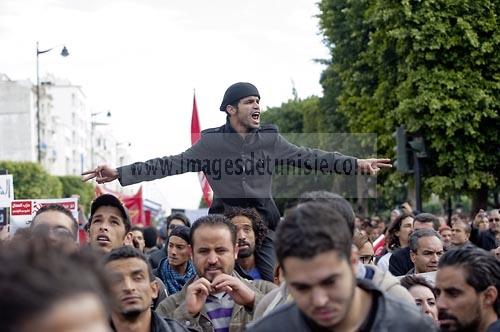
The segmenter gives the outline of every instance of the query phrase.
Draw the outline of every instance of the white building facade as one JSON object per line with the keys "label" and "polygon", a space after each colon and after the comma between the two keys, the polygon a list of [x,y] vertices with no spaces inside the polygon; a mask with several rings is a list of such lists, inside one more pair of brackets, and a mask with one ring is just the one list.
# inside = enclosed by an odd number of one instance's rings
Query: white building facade
{"label": "white building facade", "polygon": [[23,161],[37,162],[37,142],[36,107],[36,96],[32,84],[29,80],[17,81],[12,80],[5,74],[0,73],[0,160]]}
{"label": "white building facade", "polygon": [[104,112],[92,113],[87,104],[86,96],[80,86],[71,84],[68,80],[57,79],[49,75],[41,79],[40,92],[40,121],[38,126],[36,105],[37,101],[36,86],[29,80],[16,81],[11,79],[6,75],[0,73],[0,160],[38,162],[38,130],[40,134],[40,156],[42,165],[51,175],[80,175],[83,171],[88,170],[102,163],[113,165],[124,162],[124,159],[130,159],[123,144],[117,143],[111,130],[110,117]]}

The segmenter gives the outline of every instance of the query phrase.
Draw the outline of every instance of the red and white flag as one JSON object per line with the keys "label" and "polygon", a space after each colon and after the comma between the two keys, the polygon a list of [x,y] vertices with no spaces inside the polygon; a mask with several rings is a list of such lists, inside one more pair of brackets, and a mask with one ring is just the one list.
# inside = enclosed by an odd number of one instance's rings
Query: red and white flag
{"label": "red and white flag", "polygon": [[[195,93],[193,96],[193,104],[191,124],[191,141],[193,146],[200,138],[201,136],[201,131],[198,114]],[[203,198],[206,204],[210,207],[212,203],[213,193],[209,183],[204,173],[200,171],[198,175],[203,194]]]}

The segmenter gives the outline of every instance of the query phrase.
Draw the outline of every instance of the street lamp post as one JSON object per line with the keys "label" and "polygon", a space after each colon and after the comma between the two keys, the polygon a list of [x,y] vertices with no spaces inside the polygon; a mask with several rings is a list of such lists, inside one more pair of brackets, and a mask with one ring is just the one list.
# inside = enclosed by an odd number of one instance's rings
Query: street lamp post
{"label": "street lamp post", "polygon": [[[40,88],[39,65],[39,55],[50,51],[56,47],[60,46],[60,45],[52,47],[52,48],[44,50],[39,50],[39,43],[37,40],[36,47],[36,77],[37,81],[36,90],[37,101],[36,105],[37,109],[36,108],[37,126],[37,155],[38,163],[41,164],[41,140],[40,107]],[[61,52],[61,56],[65,57],[69,55],[67,48],[63,44],[63,48]]]}
{"label": "street lamp post", "polygon": [[[93,122],[92,118],[104,112],[98,112],[96,113],[91,113],[91,133],[90,137],[91,145],[91,167],[94,167],[94,153],[95,155],[94,146],[94,136],[95,130],[93,129],[97,126],[105,126],[111,124],[107,122]],[[108,119],[112,116],[110,111],[106,111],[106,116]]]}

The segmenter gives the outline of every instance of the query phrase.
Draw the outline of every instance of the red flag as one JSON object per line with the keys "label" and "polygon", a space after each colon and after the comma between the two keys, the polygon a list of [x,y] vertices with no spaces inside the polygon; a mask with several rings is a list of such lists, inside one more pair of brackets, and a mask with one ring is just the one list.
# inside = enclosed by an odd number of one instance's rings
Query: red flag
{"label": "red flag", "polygon": [[[191,141],[193,146],[200,138],[201,136],[201,131],[200,127],[198,114],[195,93],[193,96],[193,106],[191,124]],[[203,172],[199,172],[199,179],[203,194],[203,198],[207,206],[211,206],[213,194],[210,185],[207,180],[205,175]]]}
{"label": "red flag", "polygon": [[122,196],[122,201],[125,207],[127,208],[132,225],[139,224],[145,224],[145,217],[143,204],[142,193],[142,186],[135,195],[131,196]]}
{"label": "red flag", "polygon": [[192,111],[191,128],[191,142],[193,146],[200,138],[201,136],[201,130],[199,122],[197,107],[195,95],[193,97],[193,107]]}

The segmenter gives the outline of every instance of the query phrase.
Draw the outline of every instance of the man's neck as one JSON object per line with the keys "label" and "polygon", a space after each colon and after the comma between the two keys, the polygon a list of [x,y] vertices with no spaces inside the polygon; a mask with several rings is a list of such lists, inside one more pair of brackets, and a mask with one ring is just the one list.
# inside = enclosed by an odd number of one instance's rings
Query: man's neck
{"label": "man's neck", "polygon": [[256,267],[255,260],[255,256],[252,254],[251,256],[244,258],[238,258],[237,262],[245,271],[249,271],[255,268]]}
{"label": "man's neck", "polygon": [[122,315],[117,313],[113,312],[111,316],[113,324],[117,332],[151,332],[151,326],[152,314],[150,308],[140,314],[135,318],[131,320],[128,319]]}
{"label": "man's neck", "polygon": [[170,266],[171,268],[179,274],[182,275],[184,275],[186,271],[188,262],[183,263],[185,264],[174,266]]}
{"label": "man's neck", "polygon": [[478,328],[477,332],[486,332],[491,324],[492,324],[499,319],[496,313],[495,313],[492,308],[491,310],[487,310],[481,320],[481,322]]}
{"label": "man's neck", "polygon": [[342,322],[335,326],[335,331],[357,331],[363,325],[370,313],[370,311],[373,305],[373,295],[366,291],[356,286],[354,293],[353,299],[349,308],[346,316]]}
{"label": "man's neck", "polygon": [[235,132],[239,134],[242,138],[244,138],[249,134],[250,130],[242,125],[237,123],[234,122],[236,121],[232,121],[230,117],[229,122],[230,126],[234,129]]}

